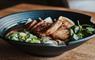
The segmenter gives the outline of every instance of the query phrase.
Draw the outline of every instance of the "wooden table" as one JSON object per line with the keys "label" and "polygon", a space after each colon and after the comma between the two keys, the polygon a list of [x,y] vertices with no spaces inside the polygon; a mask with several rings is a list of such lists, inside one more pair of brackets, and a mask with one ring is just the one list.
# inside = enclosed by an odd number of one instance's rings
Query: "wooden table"
{"label": "wooden table", "polygon": [[[10,45],[6,42],[4,40],[0,39],[0,60],[95,60],[95,37],[91,39],[83,44],[76,48],[66,52],[59,56],[53,57],[38,57],[27,54],[18,50],[14,47]],[[55,10],[61,10],[72,11],[85,14],[92,16],[95,20],[95,13],[93,12],[88,12],[76,10],[67,9],[62,7],[54,7],[46,6],[36,5],[30,4],[26,4],[22,3],[24,4],[18,4],[20,5],[13,6],[9,8],[4,9],[0,11],[0,16],[4,16],[11,13],[19,11],[32,10],[36,10],[43,9],[41,10],[46,9],[55,9],[53,10],[57,9]],[[94,19],[93,21],[95,21]]]}

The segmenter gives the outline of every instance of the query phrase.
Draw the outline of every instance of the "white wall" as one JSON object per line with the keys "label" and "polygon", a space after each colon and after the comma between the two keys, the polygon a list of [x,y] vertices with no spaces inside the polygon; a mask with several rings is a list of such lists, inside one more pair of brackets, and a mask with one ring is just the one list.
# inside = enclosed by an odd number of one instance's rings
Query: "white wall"
{"label": "white wall", "polygon": [[95,0],[68,0],[70,8],[75,9],[77,9],[87,11],[95,12]]}

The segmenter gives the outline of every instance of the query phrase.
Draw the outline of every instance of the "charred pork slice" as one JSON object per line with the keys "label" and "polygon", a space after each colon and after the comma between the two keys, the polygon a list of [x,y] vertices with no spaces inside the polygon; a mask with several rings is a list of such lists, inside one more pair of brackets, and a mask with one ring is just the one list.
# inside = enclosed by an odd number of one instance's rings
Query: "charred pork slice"
{"label": "charred pork slice", "polygon": [[44,21],[42,20],[38,22],[37,23],[37,24],[33,26],[34,27],[30,29],[32,30],[36,28],[40,25],[44,23]]}
{"label": "charred pork slice", "polygon": [[30,22],[25,25],[28,30],[29,30],[36,24],[38,23],[36,22],[38,21],[34,20]]}
{"label": "charred pork slice", "polygon": [[73,22],[73,21],[66,17],[60,16],[58,20],[61,20],[64,26],[66,26],[68,28],[72,27],[72,26],[76,24]]}
{"label": "charred pork slice", "polygon": [[70,34],[69,30],[62,26],[50,36],[54,37],[53,38],[53,39],[57,40],[61,39],[60,40],[64,41],[68,39],[70,35]]}
{"label": "charred pork slice", "polygon": [[35,33],[37,35],[42,36],[46,34],[44,33],[51,25],[52,24],[45,22],[47,21],[42,20],[36,24],[31,30],[31,32],[32,30],[34,34]]}
{"label": "charred pork slice", "polygon": [[46,35],[49,35],[53,33],[62,25],[62,21],[58,20],[46,31]]}

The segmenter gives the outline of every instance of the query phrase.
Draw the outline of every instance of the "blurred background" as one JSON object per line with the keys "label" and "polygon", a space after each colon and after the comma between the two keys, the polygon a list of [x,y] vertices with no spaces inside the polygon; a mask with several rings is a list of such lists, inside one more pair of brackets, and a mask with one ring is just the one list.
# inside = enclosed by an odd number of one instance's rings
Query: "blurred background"
{"label": "blurred background", "polygon": [[77,9],[86,11],[95,12],[95,0],[68,0],[68,3],[71,9]]}
{"label": "blurred background", "polygon": [[67,0],[0,0],[0,9],[1,9],[13,6],[19,4],[23,3],[34,4],[43,5],[56,6],[62,6],[60,7],[64,6],[62,7],[68,7],[68,5]]}
{"label": "blurred background", "polygon": [[14,6],[18,4],[24,3],[31,4],[37,4],[42,5],[55,6],[68,8],[72,9],[76,9],[86,11],[95,12],[95,0],[0,0],[0,10],[8,8]]}

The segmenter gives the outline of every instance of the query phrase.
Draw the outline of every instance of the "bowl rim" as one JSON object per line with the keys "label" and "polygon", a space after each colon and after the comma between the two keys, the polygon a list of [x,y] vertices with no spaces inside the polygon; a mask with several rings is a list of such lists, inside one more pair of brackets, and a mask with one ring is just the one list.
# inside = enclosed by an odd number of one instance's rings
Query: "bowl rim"
{"label": "bowl rim", "polygon": [[47,9],[45,10],[32,10],[20,11],[8,14],[4,16],[1,16],[0,19],[10,16],[16,14],[20,13],[33,12],[37,12],[40,11],[38,12],[43,11],[54,11],[65,12],[78,14],[84,15],[90,17],[92,16],[85,14],[77,12],[71,11],[59,10],[55,10]]}

